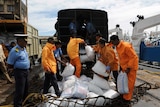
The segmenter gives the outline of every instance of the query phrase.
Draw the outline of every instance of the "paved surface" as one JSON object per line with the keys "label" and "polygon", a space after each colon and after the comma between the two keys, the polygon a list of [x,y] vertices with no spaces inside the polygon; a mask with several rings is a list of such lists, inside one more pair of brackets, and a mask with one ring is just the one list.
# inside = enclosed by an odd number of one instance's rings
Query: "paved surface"
{"label": "paved surface", "polygon": [[[1,76],[0,81],[0,106],[2,105],[13,104],[13,97],[15,89],[14,85],[15,87],[15,84],[14,77],[10,78],[14,81],[13,82],[12,84],[7,84],[7,82],[4,78],[3,80],[3,76]],[[29,78],[30,83],[31,81],[30,85],[35,84],[36,79],[37,79],[39,78],[34,76],[39,72],[42,72],[42,69],[40,65],[36,65],[38,66],[33,66],[33,68],[30,73]],[[32,88],[33,86],[30,88],[29,87],[29,92],[30,90],[34,91]],[[41,84],[43,83],[41,82],[40,82]],[[38,85],[37,88],[39,88]]]}
{"label": "paved surface", "polygon": [[[147,82],[153,85],[152,86],[153,89],[148,90],[147,91],[146,95],[143,96],[138,102],[138,103],[133,105],[133,107],[160,107],[160,88],[158,88],[158,89],[156,87],[160,87],[160,75],[159,77],[160,72],[156,73],[158,72],[155,73],[150,71],[140,70],[137,73],[137,78],[136,83],[135,85],[137,86],[145,82]],[[155,88],[157,89],[155,89],[153,88]]]}
{"label": "paved surface", "polygon": [[[160,88],[158,89],[151,89],[147,91],[147,93],[152,95],[152,98],[151,96],[147,95],[145,95],[142,97],[141,98],[138,102],[133,105],[132,107],[159,107],[160,101],[160,100],[156,100],[158,99],[160,98]],[[0,106],[3,105],[12,104],[14,88],[14,83],[12,84],[7,84],[6,80],[0,78]],[[152,84],[157,84],[155,83],[159,84],[160,82],[160,76],[155,74],[151,73],[141,70],[140,69],[137,73],[137,77],[136,86],[137,86],[143,83],[143,81],[146,81]],[[31,73],[30,77],[31,85],[33,85],[32,87],[33,89],[33,86],[37,88],[38,89],[40,89],[37,91],[40,91],[41,87],[41,86],[43,83],[42,81],[36,81],[39,77],[43,77],[43,74],[42,73],[36,77],[35,78],[35,74],[42,71],[41,67],[39,66],[35,66],[31,72],[30,75]],[[34,84],[37,84],[39,82],[41,84],[39,87]],[[36,92],[37,90],[31,89],[32,91]],[[139,81],[139,79],[142,79],[142,81]],[[13,77],[12,78],[14,81]],[[155,99],[156,98],[158,98],[156,99]],[[153,99],[154,96],[155,98],[154,97]]]}
{"label": "paved surface", "polygon": [[1,86],[0,91],[0,104],[6,101],[6,100],[9,96],[10,95],[14,92],[14,80],[12,76],[13,84],[7,84],[7,81],[5,80],[0,80],[0,88]]}

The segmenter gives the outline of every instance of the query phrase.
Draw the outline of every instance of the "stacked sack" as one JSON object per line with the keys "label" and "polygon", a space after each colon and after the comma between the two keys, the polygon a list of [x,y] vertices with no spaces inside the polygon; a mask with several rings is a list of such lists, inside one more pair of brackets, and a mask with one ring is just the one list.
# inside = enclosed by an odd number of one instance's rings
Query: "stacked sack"
{"label": "stacked sack", "polygon": [[[52,92],[51,95],[49,95],[49,100],[46,102],[41,103],[39,107],[51,107],[49,106],[56,107],[60,106],[63,107],[74,107],[76,104],[76,107],[84,107],[84,105],[86,105],[85,107],[87,107],[87,105],[94,106],[103,106],[106,104],[110,103],[110,99],[113,99],[119,96],[119,93],[114,90],[110,88],[110,83],[109,85],[108,81],[104,81],[100,76],[100,78],[96,75],[94,75],[93,79],[85,76],[86,75],[83,75],[79,78],[78,79],[75,75],[71,75],[71,76],[64,77],[66,78],[61,82],[61,89],[62,93],[60,97],[61,98],[55,98],[57,97],[52,98],[50,96],[55,96],[56,96],[54,91],[49,91]],[[51,89],[54,90],[54,88]]]}
{"label": "stacked sack", "polygon": [[[97,61],[93,67],[92,66],[92,70],[96,73],[93,75],[93,79],[84,75],[83,75],[79,78],[78,78],[73,74],[75,69],[74,66],[68,63],[64,70],[62,74],[63,78],[63,82],[62,80],[59,84],[58,82],[60,88],[62,92],[60,98],[56,98],[55,92],[53,86],[52,88],[50,92],[51,92],[52,96],[55,96],[55,98],[50,98],[47,102],[43,102],[37,107],[51,107],[49,106],[56,107],[60,107],[58,106],[65,107],[78,107],[97,106],[103,106],[110,103],[111,100],[109,99],[113,99],[119,96],[119,93],[112,88],[110,82],[109,82],[98,75],[103,75],[104,77],[108,77],[109,75],[110,74],[106,73],[106,67],[101,61]],[[86,50],[90,50],[91,48],[90,47],[86,47]],[[87,55],[91,56],[94,54],[88,54]],[[90,52],[92,51],[88,51]],[[115,84],[114,85],[115,87]]]}

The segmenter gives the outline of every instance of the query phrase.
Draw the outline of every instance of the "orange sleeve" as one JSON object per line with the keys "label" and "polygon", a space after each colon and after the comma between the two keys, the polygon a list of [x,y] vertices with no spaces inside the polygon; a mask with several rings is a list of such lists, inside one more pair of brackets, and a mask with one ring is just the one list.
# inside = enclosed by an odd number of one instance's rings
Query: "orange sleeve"
{"label": "orange sleeve", "polygon": [[46,51],[50,51],[48,49],[44,48],[42,51],[42,63],[44,70],[48,71],[46,70],[50,71],[49,66],[47,59],[49,58],[47,58],[48,54],[47,56],[48,52]]}
{"label": "orange sleeve", "polygon": [[111,65],[114,61],[114,53],[113,55],[114,50],[112,53],[112,50],[108,47],[104,47],[107,49],[102,49],[100,53],[100,59],[99,60],[103,62],[107,67],[108,65],[111,66]]}
{"label": "orange sleeve", "polygon": [[112,53],[112,50],[109,50],[108,55],[109,62],[108,63],[109,67],[110,65],[111,67],[114,62],[114,52],[113,54],[114,50]]}
{"label": "orange sleeve", "polygon": [[137,64],[138,66],[138,58],[135,52],[132,47],[128,47],[130,48],[126,48],[126,54],[128,55],[129,59],[128,58],[129,62],[125,65],[127,65],[127,68],[137,69],[138,68]]}
{"label": "orange sleeve", "polygon": [[76,41],[79,43],[84,43],[84,40],[80,38],[76,38]]}

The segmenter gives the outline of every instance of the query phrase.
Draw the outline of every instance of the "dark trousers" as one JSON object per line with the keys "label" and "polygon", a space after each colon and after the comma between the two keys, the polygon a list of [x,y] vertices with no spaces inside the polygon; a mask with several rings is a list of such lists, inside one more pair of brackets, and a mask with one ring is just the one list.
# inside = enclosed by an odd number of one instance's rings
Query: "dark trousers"
{"label": "dark trousers", "polygon": [[22,107],[22,103],[27,96],[28,94],[28,72],[30,72],[26,69],[14,69],[15,83],[15,90],[14,103],[14,107]]}
{"label": "dark trousers", "polygon": [[118,75],[118,71],[112,71],[114,79],[115,79],[116,89],[117,91],[117,81]]}
{"label": "dark trousers", "polygon": [[118,75],[118,71],[112,71],[114,79],[115,79],[116,87],[117,85],[117,81]]}
{"label": "dark trousers", "polygon": [[62,67],[61,63],[57,63],[57,71],[56,76],[58,81],[62,81],[63,77],[59,74],[62,73],[61,69],[62,71]]}
{"label": "dark trousers", "polygon": [[57,79],[55,74],[51,73],[45,73],[45,77],[43,90],[43,94],[44,94],[48,93],[49,87],[50,89],[50,84],[54,87],[55,93],[57,96],[60,96],[60,91],[57,83]]}

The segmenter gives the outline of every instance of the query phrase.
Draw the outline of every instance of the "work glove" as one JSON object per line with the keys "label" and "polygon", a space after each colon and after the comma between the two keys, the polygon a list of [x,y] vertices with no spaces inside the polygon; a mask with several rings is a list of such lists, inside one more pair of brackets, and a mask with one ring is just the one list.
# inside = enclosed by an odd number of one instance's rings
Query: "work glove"
{"label": "work glove", "polygon": [[106,66],[106,71],[110,71],[110,66]]}

